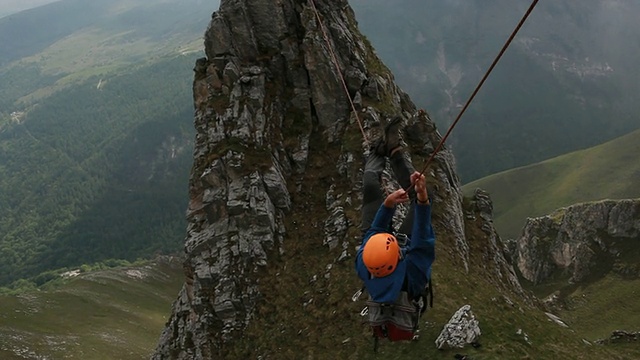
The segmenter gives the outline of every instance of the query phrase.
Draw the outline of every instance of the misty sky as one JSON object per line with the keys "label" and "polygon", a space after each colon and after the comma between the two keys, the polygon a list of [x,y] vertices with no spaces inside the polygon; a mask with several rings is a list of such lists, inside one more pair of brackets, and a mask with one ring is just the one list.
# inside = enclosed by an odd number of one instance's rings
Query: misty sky
{"label": "misty sky", "polygon": [[57,1],[59,0],[0,0],[0,17],[4,17],[11,14],[39,6],[53,2]]}

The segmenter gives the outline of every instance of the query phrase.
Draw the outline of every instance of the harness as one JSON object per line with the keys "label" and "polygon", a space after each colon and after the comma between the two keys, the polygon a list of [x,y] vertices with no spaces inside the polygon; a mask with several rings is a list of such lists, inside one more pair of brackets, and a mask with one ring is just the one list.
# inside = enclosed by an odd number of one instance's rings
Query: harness
{"label": "harness", "polygon": [[[429,279],[423,291],[417,299],[410,299],[408,292],[406,290],[406,278],[405,283],[397,299],[391,303],[381,303],[373,301],[370,295],[360,315],[367,318],[362,321],[368,323],[372,330],[374,341],[374,352],[377,352],[380,338],[386,338],[391,341],[418,340],[419,324],[419,320],[429,307],[433,307],[433,288],[431,279]],[[356,301],[366,289],[363,287],[353,295],[352,300]]]}

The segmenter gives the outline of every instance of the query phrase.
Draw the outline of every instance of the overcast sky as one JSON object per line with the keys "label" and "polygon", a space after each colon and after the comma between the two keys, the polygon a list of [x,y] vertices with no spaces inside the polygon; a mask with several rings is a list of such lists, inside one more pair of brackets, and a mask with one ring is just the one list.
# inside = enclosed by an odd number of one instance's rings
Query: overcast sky
{"label": "overcast sky", "polygon": [[0,0],[0,17],[2,17],[21,11],[53,2],[57,1],[59,0]]}

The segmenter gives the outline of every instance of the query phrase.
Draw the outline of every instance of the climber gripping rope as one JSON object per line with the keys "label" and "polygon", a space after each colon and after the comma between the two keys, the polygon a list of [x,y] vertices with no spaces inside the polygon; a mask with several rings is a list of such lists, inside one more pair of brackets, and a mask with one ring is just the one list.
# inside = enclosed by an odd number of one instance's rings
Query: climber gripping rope
{"label": "climber gripping rope", "polygon": [[[400,140],[399,132],[403,119],[396,116],[385,129],[385,138],[373,145],[366,162],[363,178],[362,228],[364,232],[363,242],[356,256],[356,272],[362,280],[369,295],[367,316],[376,340],[385,337],[392,341],[413,339],[417,330],[419,317],[426,308],[426,291],[430,282],[431,266],[435,257],[435,236],[431,222],[431,207],[424,176],[415,170],[403,152]],[[403,188],[399,189],[384,197],[381,188],[381,178],[388,156],[393,171]],[[397,204],[410,202],[409,211],[398,232],[394,232],[392,221]]]}
{"label": "climber gripping rope", "polygon": [[[370,295],[367,308],[360,314],[367,315],[374,332],[374,351],[381,336],[394,340],[408,340],[414,338],[419,317],[426,308],[427,297],[432,301],[431,268],[434,258],[435,235],[431,223],[431,207],[423,175],[489,76],[539,1],[533,0],[530,6],[450,126],[425,163],[421,172],[416,172],[403,154],[398,133],[403,118],[395,118],[385,130],[385,140],[373,145],[367,160],[363,177],[363,196],[362,219],[366,232],[356,258],[356,270]],[[314,0],[308,0],[314,12],[328,49],[366,144],[370,144],[354,105]],[[389,158],[395,174],[403,188],[395,191],[384,198],[380,188],[380,177],[385,165],[385,157]],[[391,223],[397,204],[411,201],[411,206],[398,234],[394,235]],[[353,296],[354,302],[361,295],[362,289]]]}

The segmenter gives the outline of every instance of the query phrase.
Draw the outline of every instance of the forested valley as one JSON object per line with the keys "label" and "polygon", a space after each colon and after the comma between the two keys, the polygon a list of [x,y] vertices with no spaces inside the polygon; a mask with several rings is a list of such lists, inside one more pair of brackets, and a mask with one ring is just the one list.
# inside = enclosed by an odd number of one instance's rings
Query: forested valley
{"label": "forested valley", "polygon": [[45,271],[49,272],[33,279],[39,285],[64,269],[114,259],[133,260],[154,254],[179,251],[185,227],[184,215],[187,199],[187,179],[192,156],[193,108],[191,97],[192,56],[170,57],[152,64],[133,68],[126,73],[103,79],[95,77],[46,98],[34,105],[26,114],[5,115],[0,136],[0,285],[6,285],[20,278],[32,278]]}

